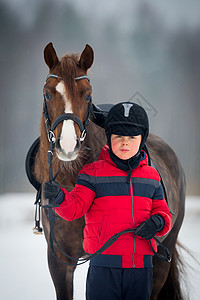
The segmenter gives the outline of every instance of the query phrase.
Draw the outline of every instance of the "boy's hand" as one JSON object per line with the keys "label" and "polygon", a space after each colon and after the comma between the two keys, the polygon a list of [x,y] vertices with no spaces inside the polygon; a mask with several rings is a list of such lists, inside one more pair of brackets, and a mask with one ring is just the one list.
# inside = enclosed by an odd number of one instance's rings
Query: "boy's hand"
{"label": "boy's hand", "polygon": [[47,199],[49,199],[49,203],[52,204],[56,204],[53,206],[59,206],[64,200],[64,194],[60,187],[60,186],[57,182],[53,181],[47,181],[44,186],[44,197]]}
{"label": "boy's hand", "polygon": [[153,238],[155,236],[161,225],[161,222],[158,216],[154,215],[155,216],[152,216],[147,220],[143,222],[137,227],[135,231],[135,235],[137,235],[143,238],[148,240]]}

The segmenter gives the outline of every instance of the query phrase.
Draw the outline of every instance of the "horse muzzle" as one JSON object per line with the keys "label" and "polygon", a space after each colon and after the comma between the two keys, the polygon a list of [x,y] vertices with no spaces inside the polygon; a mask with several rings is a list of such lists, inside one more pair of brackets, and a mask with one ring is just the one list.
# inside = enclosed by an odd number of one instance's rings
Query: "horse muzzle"
{"label": "horse muzzle", "polygon": [[[66,161],[70,161],[76,159],[78,155],[78,151],[80,150],[81,144],[83,142],[86,135],[86,131],[80,119],[75,115],[71,113],[65,113],[61,115],[52,123],[50,130],[48,134],[49,142],[52,142],[56,147],[56,151],[57,155],[61,160]],[[54,131],[58,125],[60,123],[64,121],[68,121],[70,120],[77,124],[81,133],[80,138],[72,141],[75,143],[71,149],[65,149],[65,147],[62,147],[62,137],[56,140],[55,136]],[[66,135],[64,138],[67,139]]]}

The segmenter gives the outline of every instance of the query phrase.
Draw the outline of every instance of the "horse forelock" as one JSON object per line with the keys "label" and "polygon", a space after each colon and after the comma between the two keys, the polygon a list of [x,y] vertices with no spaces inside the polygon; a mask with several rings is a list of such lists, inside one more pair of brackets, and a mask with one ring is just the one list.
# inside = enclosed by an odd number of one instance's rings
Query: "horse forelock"
{"label": "horse forelock", "polygon": [[63,81],[65,86],[66,94],[67,92],[67,97],[72,100],[72,99],[76,98],[76,91],[75,82],[74,78],[77,77],[78,68],[78,64],[79,56],[75,54],[71,54],[73,55],[66,55],[62,57],[61,62],[61,70]]}

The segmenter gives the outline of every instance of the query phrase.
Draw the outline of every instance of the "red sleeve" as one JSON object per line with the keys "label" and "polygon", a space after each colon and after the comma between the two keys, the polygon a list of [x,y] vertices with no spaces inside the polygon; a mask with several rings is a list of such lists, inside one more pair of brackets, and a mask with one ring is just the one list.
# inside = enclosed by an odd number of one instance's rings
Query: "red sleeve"
{"label": "red sleeve", "polygon": [[166,234],[171,230],[172,226],[172,217],[165,199],[161,200],[154,200],[153,203],[152,215],[159,215],[163,217],[164,219],[165,225],[164,223],[164,228],[155,235],[160,236],[162,236]]}
{"label": "red sleeve", "polygon": [[60,216],[65,219],[69,221],[80,218],[81,217],[88,211],[96,195],[94,191],[84,186],[77,184],[76,184],[74,188],[71,192],[69,192],[63,188],[61,188],[65,195],[64,201],[63,201],[59,207],[55,208],[55,212]]}
{"label": "red sleeve", "polygon": [[151,215],[159,215],[163,217],[164,221],[164,225],[163,229],[156,233],[157,236],[162,236],[166,234],[171,230],[172,226],[172,217],[169,208],[165,199],[163,189],[161,184],[159,181],[159,184],[157,188],[155,190],[152,201],[153,202],[152,206],[152,210]]}
{"label": "red sleeve", "polygon": [[96,189],[95,181],[94,170],[93,164],[88,164],[83,167],[78,176],[76,185],[75,185],[74,189],[70,192],[69,192],[63,188],[61,188],[65,195],[64,201],[63,201],[59,207],[55,208],[55,212],[60,216],[65,219],[69,221],[80,218],[81,217],[88,211],[96,195],[95,189]]}

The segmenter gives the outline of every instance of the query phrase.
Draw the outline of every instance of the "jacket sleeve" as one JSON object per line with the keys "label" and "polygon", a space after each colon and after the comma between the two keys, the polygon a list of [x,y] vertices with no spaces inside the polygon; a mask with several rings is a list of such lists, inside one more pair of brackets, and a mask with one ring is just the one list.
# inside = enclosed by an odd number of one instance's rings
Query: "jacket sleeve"
{"label": "jacket sleeve", "polygon": [[96,195],[95,188],[95,178],[87,169],[89,168],[84,167],[81,171],[78,176],[76,185],[75,186],[71,192],[68,192],[65,188],[61,188],[65,195],[64,200],[61,204],[60,206],[55,208],[55,212],[64,219],[68,220],[66,221],[71,221],[79,218],[83,216],[89,209]]}
{"label": "jacket sleeve", "polygon": [[163,189],[160,181],[158,185],[155,189],[155,191],[152,200],[152,208],[151,215],[157,215],[163,217],[164,221],[164,227],[155,235],[159,236],[162,236],[166,234],[171,230],[172,226],[172,217],[169,208],[165,199]]}

